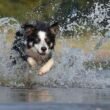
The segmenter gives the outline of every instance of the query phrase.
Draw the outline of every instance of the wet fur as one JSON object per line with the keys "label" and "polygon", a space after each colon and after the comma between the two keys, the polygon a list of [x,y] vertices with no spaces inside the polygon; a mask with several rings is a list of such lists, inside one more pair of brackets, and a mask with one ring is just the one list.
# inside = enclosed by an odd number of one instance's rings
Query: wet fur
{"label": "wet fur", "polygon": [[[19,30],[16,34],[16,39],[17,37],[19,41],[19,37],[20,38],[24,40],[22,44],[20,41],[20,45],[16,45],[17,43],[17,39],[15,40],[13,48],[17,51],[18,51],[20,55],[24,60],[28,62],[31,67],[33,67],[37,64],[39,64],[44,63],[43,67],[41,67],[39,71],[39,75],[42,75],[48,72],[52,67],[54,63],[53,59],[52,58],[52,50],[54,49],[55,43],[55,37],[57,33],[59,28],[58,23],[54,23],[53,25],[49,25],[49,24],[37,21],[33,21],[35,22],[28,22],[26,23],[21,26],[21,30]],[[23,46],[19,48],[18,46]],[[43,49],[47,48],[46,49],[46,50]]]}

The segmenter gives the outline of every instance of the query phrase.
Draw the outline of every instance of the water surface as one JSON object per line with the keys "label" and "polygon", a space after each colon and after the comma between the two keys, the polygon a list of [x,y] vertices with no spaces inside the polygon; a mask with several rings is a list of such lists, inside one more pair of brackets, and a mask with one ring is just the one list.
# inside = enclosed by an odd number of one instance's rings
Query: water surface
{"label": "water surface", "polygon": [[83,104],[110,104],[110,89],[96,89],[80,88],[48,88],[40,87],[32,89],[21,89],[5,87],[0,87],[0,103],[9,103],[7,104],[14,103],[45,103],[66,103]]}

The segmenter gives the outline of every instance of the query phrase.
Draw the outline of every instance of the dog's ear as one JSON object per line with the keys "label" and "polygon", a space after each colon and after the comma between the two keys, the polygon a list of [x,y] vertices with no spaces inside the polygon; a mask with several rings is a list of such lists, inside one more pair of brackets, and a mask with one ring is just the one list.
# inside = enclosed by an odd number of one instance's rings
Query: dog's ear
{"label": "dog's ear", "polygon": [[59,23],[57,22],[53,24],[49,27],[49,28],[52,34],[56,35],[58,33],[59,29]]}
{"label": "dog's ear", "polygon": [[24,29],[26,35],[30,36],[36,29],[34,25],[26,23],[25,23],[20,27]]}

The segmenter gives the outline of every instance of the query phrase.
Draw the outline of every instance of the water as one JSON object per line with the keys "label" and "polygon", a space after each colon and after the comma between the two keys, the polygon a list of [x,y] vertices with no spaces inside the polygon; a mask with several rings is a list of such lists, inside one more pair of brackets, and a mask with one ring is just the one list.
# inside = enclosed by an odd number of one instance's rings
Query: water
{"label": "water", "polygon": [[[97,88],[105,88],[110,87],[110,83],[109,70],[102,70],[101,72],[101,68],[100,66],[100,71],[96,71],[96,69],[86,69],[83,63],[94,59],[94,54],[90,54],[86,55],[84,54],[83,50],[75,48],[70,48],[65,45],[62,47],[64,47],[60,56],[61,57],[54,56],[54,57],[56,60],[54,68],[47,74],[43,76],[39,76],[32,70],[28,66],[28,65],[19,58],[18,54],[17,54],[11,50],[10,49],[11,47],[12,46],[7,43],[3,43],[6,42],[6,38],[5,34],[1,34],[1,38],[2,40],[0,41],[2,45],[1,47],[1,51],[2,50],[0,55],[1,55],[2,60],[0,64],[0,71],[1,81],[0,79],[1,85],[10,86],[25,87],[30,86],[34,83],[36,83],[37,86],[52,87],[67,87],[65,88],[72,87],[78,87]],[[15,65],[12,64],[13,59],[10,59],[10,55],[14,56],[17,60],[17,64]],[[100,73],[103,72],[103,74]],[[3,49],[4,48],[6,49]]]}
{"label": "water", "polygon": [[[8,17],[0,19],[0,49],[1,50],[0,55],[1,60],[0,65],[0,84],[6,86],[27,87],[31,87],[34,83],[38,86],[51,87],[64,87],[68,88],[72,87],[77,87],[98,88],[106,88],[110,87],[110,79],[109,74],[110,70],[103,70],[101,63],[99,69],[98,67],[98,70],[95,64],[93,69],[87,69],[84,64],[85,62],[94,61],[95,58],[95,54],[100,47],[110,38],[110,31],[109,8],[110,4],[108,3],[105,7],[105,4],[99,4],[97,1],[89,14],[84,14],[82,18],[81,18],[77,21],[71,22],[70,18],[73,18],[77,16],[77,11],[72,11],[71,15],[67,15],[69,16],[67,20],[67,26],[66,31],[70,31],[68,32],[74,31],[74,36],[80,40],[80,36],[85,33],[83,32],[88,32],[92,31],[93,32],[89,35],[90,39],[90,40],[87,41],[87,46],[89,46],[89,41],[90,43],[93,38],[94,40],[95,38],[96,46],[90,50],[93,50],[87,54],[85,54],[83,50],[79,48],[71,48],[66,45],[63,39],[62,42],[63,49],[61,49],[61,52],[60,56],[58,56],[54,55],[54,59],[56,59],[55,65],[53,69],[47,74],[43,76],[38,76],[36,72],[37,71],[31,70],[28,65],[19,58],[18,54],[11,50],[13,40],[10,42],[7,41],[7,34],[9,30],[18,30],[20,26],[19,22],[13,18],[8,18]],[[66,29],[62,27],[60,28],[61,32],[61,36],[62,35],[65,30]],[[17,65],[13,65],[14,61],[14,57],[17,61]],[[107,23],[102,25],[102,22],[106,19]],[[10,56],[12,56],[11,60]]]}
{"label": "water", "polygon": [[0,87],[0,109],[5,110],[22,110],[26,109],[30,110],[34,110],[38,109],[42,110],[46,109],[47,110],[54,110],[58,109],[63,110],[74,110],[72,109],[79,110],[109,110],[110,108],[110,89],[90,89],[84,88],[86,89],[80,88],[71,88],[67,89],[63,88],[45,88],[39,87],[41,88],[27,89],[20,89],[4,87]]}
{"label": "water", "polygon": [[[66,29],[64,26],[63,31],[75,32],[74,33],[74,34],[76,37],[80,37],[83,33],[88,32],[93,32],[90,34],[95,35],[93,34],[98,35],[96,34],[100,35],[104,35],[102,34],[104,33],[109,30],[110,30],[110,14],[109,16],[110,12],[110,1],[107,2],[109,3],[105,3],[101,4],[100,2],[95,2],[94,1],[93,6],[89,7],[91,8],[87,10],[89,10],[89,14],[88,12],[85,13],[81,12],[76,8],[74,9],[73,7],[73,9],[69,15],[68,14],[67,18],[65,22],[67,23],[66,25]],[[76,17],[76,21],[74,20]]]}
{"label": "water", "polygon": [[4,87],[0,87],[0,94],[1,100],[0,98],[0,103],[10,103],[8,104],[17,103],[21,103],[19,102],[26,103],[57,103],[68,103],[85,104],[110,104],[110,89],[92,89],[84,88],[86,89],[78,88],[69,88],[69,90],[64,88],[49,88],[43,87],[31,89],[22,89],[12,88]]}

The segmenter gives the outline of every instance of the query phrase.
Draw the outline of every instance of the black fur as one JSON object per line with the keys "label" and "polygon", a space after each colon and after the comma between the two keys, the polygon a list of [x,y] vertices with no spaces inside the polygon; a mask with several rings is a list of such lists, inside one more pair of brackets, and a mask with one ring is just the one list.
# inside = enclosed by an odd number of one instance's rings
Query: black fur
{"label": "black fur", "polygon": [[[15,40],[13,44],[13,49],[19,53],[21,57],[25,60],[27,60],[28,56],[26,55],[25,50],[27,48],[31,48],[36,44],[40,42],[40,40],[37,35],[37,32],[40,31],[45,31],[47,36],[47,38],[45,40],[50,49],[54,49],[55,43],[55,33],[52,32],[51,29],[52,28],[59,25],[57,24],[59,23],[52,24],[54,25],[49,26],[49,24],[37,21],[33,21],[35,22],[28,22],[22,25],[20,30],[16,32]],[[49,45],[52,43],[54,45]]]}

